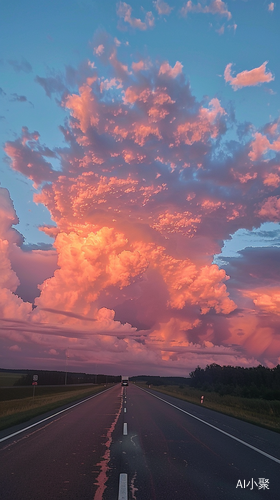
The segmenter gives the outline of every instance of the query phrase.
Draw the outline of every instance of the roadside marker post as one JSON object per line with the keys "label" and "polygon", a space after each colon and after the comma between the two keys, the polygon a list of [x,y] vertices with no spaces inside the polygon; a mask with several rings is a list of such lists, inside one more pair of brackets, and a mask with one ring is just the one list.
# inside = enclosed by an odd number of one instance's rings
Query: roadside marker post
{"label": "roadside marker post", "polygon": [[38,375],[33,375],[33,380],[32,384],[33,388],[33,400],[34,402],[35,392],[35,387],[37,386],[38,382]]}

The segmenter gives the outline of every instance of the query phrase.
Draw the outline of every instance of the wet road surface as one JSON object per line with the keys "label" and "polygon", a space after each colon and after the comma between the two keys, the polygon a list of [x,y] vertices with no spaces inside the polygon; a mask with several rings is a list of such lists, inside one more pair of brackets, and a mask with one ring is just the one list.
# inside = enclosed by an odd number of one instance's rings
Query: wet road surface
{"label": "wet road surface", "polygon": [[[8,439],[8,435],[21,427],[0,432],[0,500],[55,500],[59,499],[80,500],[164,500],[275,499],[279,497],[280,477],[280,435],[275,433],[204,408],[152,391],[144,390],[131,384],[123,389],[118,385],[68,410],[49,419]],[[26,428],[31,423],[20,426]]]}

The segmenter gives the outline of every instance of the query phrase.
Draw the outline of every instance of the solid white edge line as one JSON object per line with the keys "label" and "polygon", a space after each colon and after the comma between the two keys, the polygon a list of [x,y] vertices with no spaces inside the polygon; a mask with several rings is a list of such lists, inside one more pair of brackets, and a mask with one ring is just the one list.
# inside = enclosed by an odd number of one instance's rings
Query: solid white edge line
{"label": "solid white edge line", "polygon": [[127,485],[128,481],[127,478],[127,474],[123,473],[121,473],[119,477],[119,485],[118,500],[127,500],[128,498],[128,492]]}
{"label": "solid white edge line", "polygon": [[227,436],[240,443],[274,461],[279,464],[280,464],[280,460],[273,456],[263,451],[228,433],[211,424],[188,412],[165,400],[138,386],[139,388],[140,389],[154,397],[179,410],[180,411],[205,424],[214,429]]}
{"label": "solid white edge line", "polygon": [[0,439],[0,443],[21,433],[50,419],[73,408],[88,401],[89,400],[102,394],[113,388],[111,387],[90,397],[73,405],[47,417],[46,418],[26,427],[18,431],[11,434]]}
{"label": "solid white edge line", "polygon": [[127,435],[127,423],[124,423],[123,426],[123,435]]}

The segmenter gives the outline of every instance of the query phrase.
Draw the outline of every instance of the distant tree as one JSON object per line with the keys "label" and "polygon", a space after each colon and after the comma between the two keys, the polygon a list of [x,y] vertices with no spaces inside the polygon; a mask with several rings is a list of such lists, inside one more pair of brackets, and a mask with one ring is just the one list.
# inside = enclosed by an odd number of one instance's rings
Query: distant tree
{"label": "distant tree", "polygon": [[256,367],[244,368],[243,367],[223,366],[214,363],[207,366],[203,369],[198,366],[195,370],[190,373],[191,386],[202,389],[205,391],[217,391],[220,395],[229,394],[234,394],[238,396],[245,397],[271,399],[280,399],[280,364],[272,369],[260,365]]}

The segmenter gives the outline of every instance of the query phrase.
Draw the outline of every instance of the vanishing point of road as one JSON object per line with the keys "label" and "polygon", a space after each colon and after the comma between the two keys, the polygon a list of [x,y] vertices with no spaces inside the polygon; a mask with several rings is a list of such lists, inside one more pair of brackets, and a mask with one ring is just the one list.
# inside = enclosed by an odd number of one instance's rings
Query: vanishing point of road
{"label": "vanishing point of road", "polygon": [[34,419],[27,423],[0,432],[0,500],[201,500],[278,499],[280,489],[280,434],[259,427],[178,399],[130,384],[129,387],[114,386],[97,395]]}

